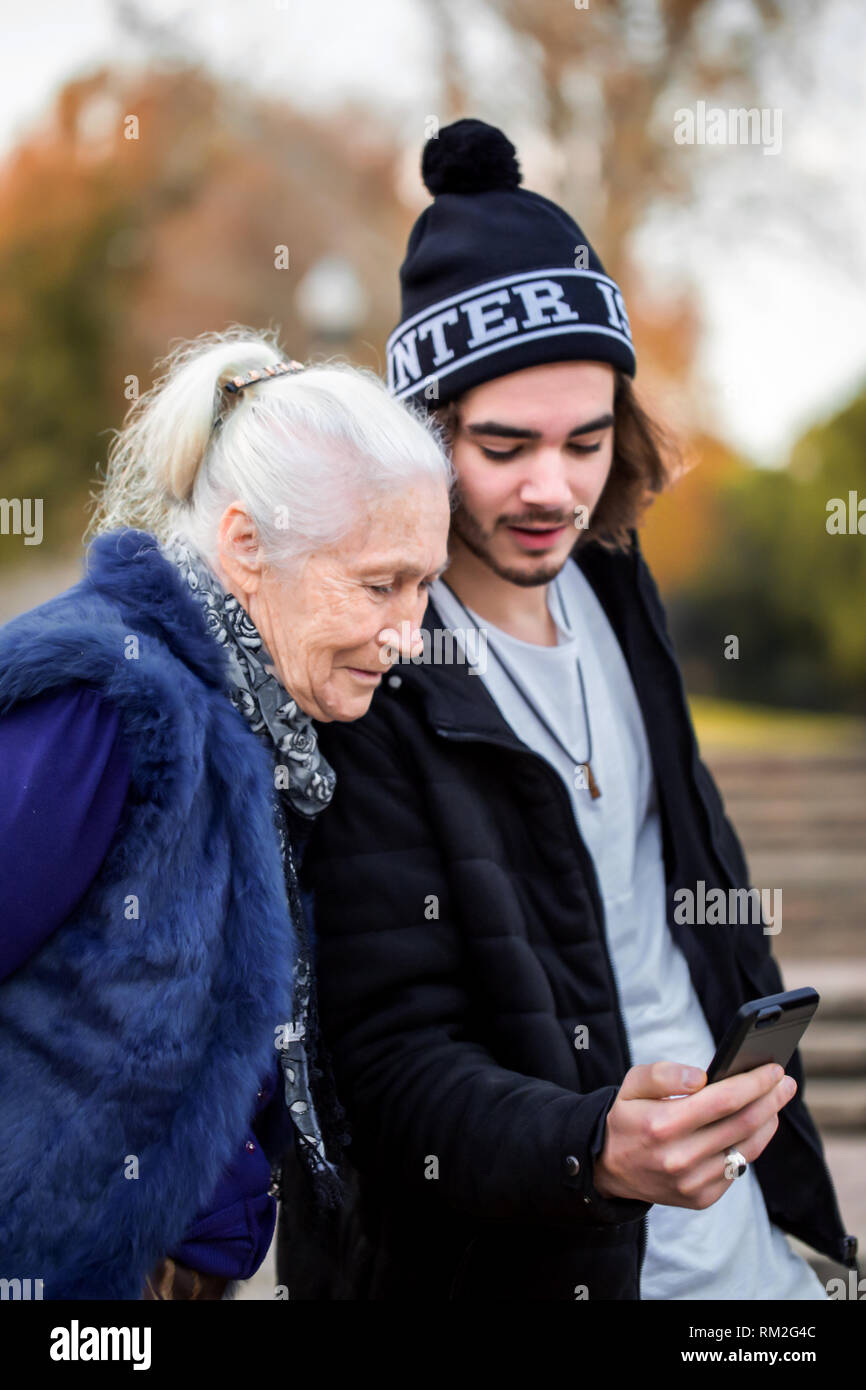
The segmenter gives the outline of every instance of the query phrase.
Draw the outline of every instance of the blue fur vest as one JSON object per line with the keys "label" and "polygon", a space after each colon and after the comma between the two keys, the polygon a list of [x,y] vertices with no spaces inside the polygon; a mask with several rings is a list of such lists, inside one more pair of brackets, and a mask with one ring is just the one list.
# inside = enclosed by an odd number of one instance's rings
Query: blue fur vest
{"label": "blue fur vest", "polygon": [[0,712],[49,690],[78,681],[103,693],[118,709],[132,775],[120,825],[97,877],[71,916],[0,989],[0,1277],[44,1280],[44,1297],[137,1299],[152,1265],[182,1238],[244,1138],[261,1079],[273,1065],[276,1030],[292,1018],[292,974],[297,938],[288,908],[273,812],[273,759],[226,697],[223,651],[206,630],[203,613],[149,533],[130,530],[101,535],[92,543],[81,582],[0,629]]}

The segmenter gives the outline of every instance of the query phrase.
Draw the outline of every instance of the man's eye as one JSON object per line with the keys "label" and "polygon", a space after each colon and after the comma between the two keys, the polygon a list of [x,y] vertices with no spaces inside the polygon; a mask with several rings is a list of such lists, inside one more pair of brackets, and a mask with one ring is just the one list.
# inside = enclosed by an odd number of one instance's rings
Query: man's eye
{"label": "man's eye", "polygon": [[[515,458],[521,451],[522,445],[507,451],[494,450],[484,446],[479,446],[486,457],[502,461],[507,461]],[[582,455],[597,452],[601,449],[601,440],[594,444],[586,445],[571,441],[568,446],[575,452]]]}
{"label": "man's eye", "polygon": [[520,451],[520,445],[508,451],[499,451],[490,449],[484,446],[479,446],[483,454],[488,458],[502,460],[509,460],[515,458]]}

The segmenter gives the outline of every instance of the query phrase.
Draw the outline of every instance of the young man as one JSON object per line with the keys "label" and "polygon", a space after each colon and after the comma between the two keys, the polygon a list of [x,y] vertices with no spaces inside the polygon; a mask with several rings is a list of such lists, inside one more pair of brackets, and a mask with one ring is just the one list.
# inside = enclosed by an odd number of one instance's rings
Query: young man
{"label": "young man", "polygon": [[[635,362],[624,301],[579,228],[561,208],[522,188],[513,148],[501,133],[477,121],[459,121],[426,145],[422,169],[434,200],[415,225],[402,271],[403,317],[388,346],[393,392],[441,412],[458,477],[448,572],[428,585],[396,572],[374,576],[382,595],[400,595],[405,622],[424,625],[427,658],[385,674],[365,720],[321,727],[322,746],[337,775],[337,792],[306,853],[305,880],[315,899],[321,1017],[350,1124],[361,1193],[342,1249],[353,1297],[399,1299],[824,1299],[824,1288],[782,1233],[792,1233],[833,1259],[853,1265],[856,1242],[844,1232],[818,1136],[802,1099],[803,1071],[796,1055],[787,1078],[772,1064],[708,1086],[704,1069],[739,1004],[783,988],[762,923],[684,926],[674,915],[675,890],[749,887],[747,864],[712,779],[700,759],[662,607],[634,528],[647,497],[666,483],[657,434],[630,393]],[[382,629],[383,667],[392,659],[394,633]],[[283,1228],[281,1264],[291,1267],[291,1232]],[[463,646],[435,643],[447,629]]]}

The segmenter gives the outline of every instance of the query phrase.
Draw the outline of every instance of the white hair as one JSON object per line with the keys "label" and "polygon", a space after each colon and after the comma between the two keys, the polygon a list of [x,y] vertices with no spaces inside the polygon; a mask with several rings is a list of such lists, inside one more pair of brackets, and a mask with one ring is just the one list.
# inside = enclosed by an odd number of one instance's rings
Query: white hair
{"label": "white hair", "polygon": [[88,535],[130,526],[147,530],[163,541],[176,534],[186,538],[213,567],[216,563],[219,521],[229,504],[240,499],[258,529],[264,563],[284,568],[313,551],[337,544],[366,503],[427,478],[441,480],[452,497],[455,474],[437,424],[419,408],[395,401],[374,372],[333,361],[253,384],[233,396],[222,389],[233,376],[285,361],[274,332],[235,327],[182,341],[155,365],[167,368],[149,391],[134,403],[110,447],[107,468]]}

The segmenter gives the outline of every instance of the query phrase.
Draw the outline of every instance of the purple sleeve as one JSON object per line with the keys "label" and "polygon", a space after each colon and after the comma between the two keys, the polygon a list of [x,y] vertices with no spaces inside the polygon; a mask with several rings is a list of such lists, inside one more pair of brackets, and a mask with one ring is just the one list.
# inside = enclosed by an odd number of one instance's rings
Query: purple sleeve
{"label": "purple sleeve", "polygon": [[[277,1209],[276,1200],[268,1191],[271,1175],[269,1162],[255,1132],[251,1129],[244,1144],[222,1175],[207,1207],[185,1233],[182,1242],[166,1253],[173,1258],[203,1273],[215,1274],[230,1279],[249,1279],[266,1257],[273,1236]],[[263,1082],[255,1101],[256,1113],[253,1125],[275,1104],[282,1104],[282,1079],[278,1062]]]}
{"label": "purple sleeve", "polygon": [[86,686],[74,685],[19,703],[0,719],[0,891],[0,980],[19,968],[71,914],[97,874],[118,825],[129,784],[129,768],[119,734],[119,717],[114,706]]}
{"label": "purple sleeve", "polygon": [[[129,767],[120,736],[120,719],[114,705],[80,683],[22,702],[0,717],[0,953],[0,981],[20,967],[71,914],[95,878],[119,824],[129,785]],[[169,1253],[195,1268],[233,1278],[249,1278],[267,1254],[276,1218],[276,1201],[269,1193],[270,1165],[252,1129],[225,1171],[205,1212],[201,1212],[177,1249]],[[264,1081],[255,1105],[258,1115],[275,1102],[280,1080],[278,1069]]]}

